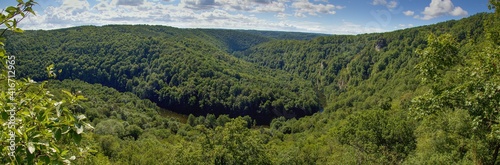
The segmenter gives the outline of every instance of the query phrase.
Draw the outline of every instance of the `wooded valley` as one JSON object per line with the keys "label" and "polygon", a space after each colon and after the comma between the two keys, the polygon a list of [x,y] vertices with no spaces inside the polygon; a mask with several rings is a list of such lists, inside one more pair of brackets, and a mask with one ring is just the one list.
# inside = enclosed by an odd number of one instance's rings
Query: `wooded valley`
{"label": "wooded valley", "polygon": [[[54,30],[29,30],[22,33],[5,32],[5,56],[16,56],[16,77],[27,80],[17,87],[25,101],[19,101],[19,114],[27,116],[24,122],[33,121],[33,128],[18,128],[27,131],[42,129],[42,133],[27,134],[25,139],[47,137],[33,142],[32,153],[27,143],[18,143],[27,156],[14,161],[2,153],[0,163],[27,164],[40,161],[49,164],[70,160],[75,164],[330,164],[497,164],[500,147],[500,10],[500,2],[492,1],[492,13],[480,13],[467,18],[390,32],[354,35],[331,35],[285,32],[209,29],[183,29],[164,26],[128,25],[83,26]],[[67,128],[55,124],[41,127],[35,121],[45,117],[48,122],[51,115],[60,117],[59,109],[65,109],[65,113],[76,116]],[[7,147],[8,128],[2,128],[1,145]],[[10,107],[7,94],[2,93],[2,107]],[[2,111],[1,123],[8,122],[8,112]],[[46,142],[59,147],[52,155]],[[9,86],[1,86],[5,92]],[[8,78],[2,77],[1,81],[6,82]]]}

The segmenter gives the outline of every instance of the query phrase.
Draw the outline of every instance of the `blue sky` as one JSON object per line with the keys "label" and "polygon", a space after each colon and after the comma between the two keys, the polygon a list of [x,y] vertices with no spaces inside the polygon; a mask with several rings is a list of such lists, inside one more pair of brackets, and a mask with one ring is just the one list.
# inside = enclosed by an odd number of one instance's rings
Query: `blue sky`
{"label": "blue sky", "polygon": [[[183,28],[213,28],[291,31],[323,33],[330,34],[355,34],[390,31],[440,22],[453,19],[459,19],[473,15],[479,12],[489,12],[487,8],[488,0],[355,0],[211,0],[38,0],[39,5],[35,6],[36,15],[22,21],[21,27],[25,29],[53,29],[84,25],[129,24],[150,24],[171,26]],[[8,5],[14,5],[15,1],[10,4],[3,1],[0,7],[4,8]]]}

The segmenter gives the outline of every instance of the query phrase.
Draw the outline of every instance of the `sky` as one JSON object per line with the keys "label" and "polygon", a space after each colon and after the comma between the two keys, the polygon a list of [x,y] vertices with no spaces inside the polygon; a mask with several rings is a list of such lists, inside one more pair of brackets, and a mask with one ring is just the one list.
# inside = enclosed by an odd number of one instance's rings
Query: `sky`
{"label": "sky", "polygon": [[[37,0],[38,4],[33,8],[38,15],[31,15],[20,23],[20,27],[24,29],[55,29],[86,25],[94,25],[99,26],[111,24],[138,24],[161,25],[183,28],[210,28],[288,31],[335,34],[357,34],[389,31],[431,24],[453,19],[457,20],[481,12],[488,12],[488,0]],[[2,0],[0,7],[4,8],[10,5],[17,5],[14,0]]]}

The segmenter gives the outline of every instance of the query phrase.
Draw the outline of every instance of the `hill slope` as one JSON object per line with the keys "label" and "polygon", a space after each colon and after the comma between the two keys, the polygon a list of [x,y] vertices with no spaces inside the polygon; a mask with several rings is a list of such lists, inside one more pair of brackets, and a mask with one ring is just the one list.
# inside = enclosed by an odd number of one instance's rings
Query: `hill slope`
{"label": "hill slope", "polygon": [[285,40],[275,40],[263,43],[244,51],[234,53],[235,57],[269,68],[283,70],[293,74],[297,74],[313,83],[325,96],[326,102],[329,110],[347,109],[356,110],[378,108],[384,102],[398,106],[407,106],[413,93],[419,85],[420,81],[414,68],[418,61],[416,50],[426,47],[428,35],[449,33],[456,36],[461,48],[467,49],[465,46],[468,40],[481,41],[484,28],[482,24],[487,14],[479,14],[457,21],[453,20],[432,25],[401,30],[385,33],[373,34],[326,36],[315,38],[309,41]]}
{"label": "hill slope", "polygon": [[[91,83],[98,83],[124,91],[130,91],[143,98],[147,98],[155,102],[162,107],[186,114],[229,114],[233,116],[250,115],[262,123],[269,123],[272,118],[285,115],[289,118],[302,116],[316,112],[321,108],[311,83],[295,75],[279,70],[275,70],[259,66],[236,58],[228,54],[222,47],[233,41],[225,41],[218,37],[210,30],[189,30],[158,26],[112,26],[96,27],[89,26],[49,31],[28,31],[22,35],[18,35],[10,37],[6,48],[11,54],[20,57],[18,61],[20,77],[31,77],[37,80],[47,79],[44,67],[54,63],[56,70],[63,70],[58,75],[58,79],[78,79]],[[255,38],[255,42],[260,42],[269,38],[250,34],[249,38]],[[241,31],[237,34],[244,35]]]}

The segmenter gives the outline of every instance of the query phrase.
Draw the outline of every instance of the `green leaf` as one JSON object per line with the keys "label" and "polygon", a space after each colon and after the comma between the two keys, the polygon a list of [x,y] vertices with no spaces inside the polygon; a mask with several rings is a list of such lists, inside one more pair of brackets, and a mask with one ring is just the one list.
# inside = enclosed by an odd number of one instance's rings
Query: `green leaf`
{"label": "green leaf", "polygon": [[80,121],[86,119],[86,116],[82,114],[81,114],[77,116],[78,121]]}
{"label": "green leaf", "polygon": [[63,162],[66,164],[71,164],[71,162],[69,160],[65,159],[63,159]]}
{"label": "green leaf", "polygon": [[73,97],[73,94],[71,92],[64,90],[61,91],[70,97]]}
{"label": "green leaf", "polygon": [[55,134],[55,139],[58,141],[61,139],[62,133],[61,129],[58,129],[56,130],[54,136]]}
{"label": "green leaf", "polygon": [[50,158],[47,156],[41,156],[40,159],[42,161],[46,164],[49,164],[50,162]]}
{"label": "green leaf", "polygon": [[11,30],[12,26],[9,22],[10,21],[7,21],[3,24],[5,24],[5,27],[6,25],[9,30],[10,28]]}
{"label": "green leaf", "polygon": [[[35,155],[34,157],[34,154],[28,154],[27,157],[28,162],[32,163],[34,159]],[[24,160],[23,159],[23,161],[24,161]]]}
{"label": "green leaf", "polygon": [[61,156],[64,156],[62,157],[66,156],[69,151],[68,150],[64,150],[63,152],[62,150]]}
{"label": "green leaf", "polygon": [[83,125],[77,124],[75,124],[76,132],[78,134],[84,133],[83,132],[84,128]]}
{"label": "green leaf", "polygon": [[85,127],[85,128],[93,130],[95,128],[93,126],[88,123],[84,123]]}
{"label": "green leaf", "polygon": [[80,144],[80,143],[82,139],[82,135],[80,134],[76,134],[76,131],[73,135],[73,141],[74,139],[75,143]]}
{"label": "green leaf", "polygon": [[4,111],[1,112],[2,118],[3,120],[7,121],[9,117],[9,115]]}
{"label": "green leaf", "polygon": [[34,129],[38,127],[36,126],[34,126],[29,128],[25,131],[28,132],[29,132]]}
{"label": "green leaf", "polygon": [[32,142],[28,142],[27,146],[28,148],[28,150],[32,155],[35,151],[35,147],[33,143]]}
{"label": "green leaf", "polygon": [[56,110],[56,114],[58,118],[59,117],[61,116],[60,110],[60,107],[63,102],[61,100],[60,102],[56,102],[54,105]]}
{"label": "green leaf", "polygon": [[17,12],[18,9],[16,7],[10,6],[8,7],[4,10],[10,14],[15,14],[13,13]]}
{"label": "green leaf", "polygon": [[12,31],[18,33],[23,33],[24,31],[23,30],[19,28],[16,28]]}
{"label": "green leaf", "polygon": [[62,127],[63,130],[61,130],[62,132],[62,134],[66,134],[72,129],[70,129],[67,127]]}
{"label": "green leaf", "polygon": [[54,70],[54,64],[52,64],[46,67],[46,71],[48,75],[49,78],[55,78],[56,76],[56,75],[53,70]]}
{"label": "green leaf", "polygon": [[36,15],[36,13],[32,10],[31,6],[30,8],[27,8],[26,11],[34,15]]}

